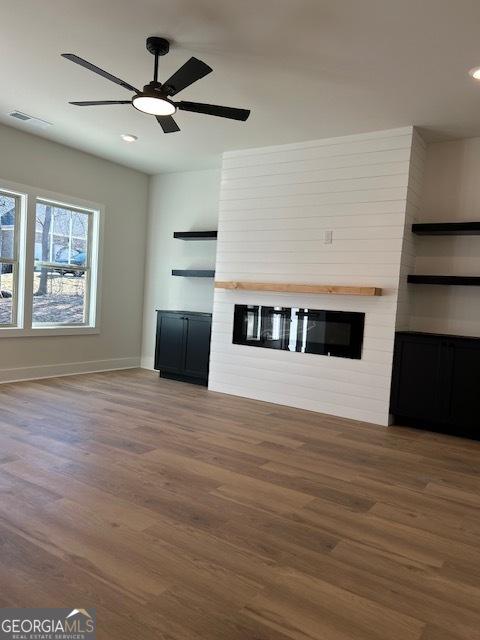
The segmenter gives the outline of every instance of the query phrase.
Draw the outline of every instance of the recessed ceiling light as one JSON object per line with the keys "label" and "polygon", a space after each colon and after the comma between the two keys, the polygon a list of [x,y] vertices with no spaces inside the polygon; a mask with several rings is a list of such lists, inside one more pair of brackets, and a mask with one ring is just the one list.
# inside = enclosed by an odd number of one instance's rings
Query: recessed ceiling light
{"label": "recessed ceiling light", "polygon": [[138,139],[138,137],[132,134],[121,134],[121,136],[122,140],[128,143],[132,143],[137,141]]}
{"label": "recessed ceiling light", "polygon": [[475,79],[478,80],[480,80],[480,67],[475,67],[469,70],[469,75]]}

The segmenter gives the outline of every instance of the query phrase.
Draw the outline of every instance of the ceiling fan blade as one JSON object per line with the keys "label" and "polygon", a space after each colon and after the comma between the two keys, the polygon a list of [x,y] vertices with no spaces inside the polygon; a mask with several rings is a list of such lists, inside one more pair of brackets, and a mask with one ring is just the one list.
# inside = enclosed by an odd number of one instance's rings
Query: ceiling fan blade
{"label": "ceiling fan blade", "polygon": [[180,131],[180,129],[176,122],[172,116],[155,116],[158,122],[162,128],[164,133],[170,133]]}
{"label": "ceiling fan blade", "polygon": [[163,83],[163,87],[166,89],[167,95],[172,96],[176,94],[207,75],[212,72],[212,68],[205,63],[194,57],[192,57],[167,80]]}
{"label": "ceiling fan blade", "polygon": [[246,121],[250,114],[250,110],[234,108],[216,105],[184,101],[179,101],[176,105],[178,109],[191,112],[199,113],[242,121]]}
{"label": "ceiling fan blade", "polygon": [[139,91],[134,87],[128,83],[89,62],[74,54],[68,53],[63,53],[61,56],[95,73],[121,86],[130,91],[138,93]]}
{"label": "ceiling fan blade", "polygon": [[68,103],[76,106],[89,106],[108,105],[131,104],[131,100],[105,100],[103,101],[74,101]]}

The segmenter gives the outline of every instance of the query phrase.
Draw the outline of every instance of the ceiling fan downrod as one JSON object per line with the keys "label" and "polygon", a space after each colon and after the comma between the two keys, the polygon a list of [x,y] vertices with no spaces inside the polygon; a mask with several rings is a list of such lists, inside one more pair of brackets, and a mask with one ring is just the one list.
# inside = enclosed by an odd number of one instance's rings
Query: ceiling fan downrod
{"label": "ceiling fan downrod", "polygon": [[154,82],[158,84],[158,62],[159,56],[164,56],[169,52],[170,46],[169,41],[163,38],[154,36],[149,36],[146,41],[146,47],[149,52],[154,56]]}

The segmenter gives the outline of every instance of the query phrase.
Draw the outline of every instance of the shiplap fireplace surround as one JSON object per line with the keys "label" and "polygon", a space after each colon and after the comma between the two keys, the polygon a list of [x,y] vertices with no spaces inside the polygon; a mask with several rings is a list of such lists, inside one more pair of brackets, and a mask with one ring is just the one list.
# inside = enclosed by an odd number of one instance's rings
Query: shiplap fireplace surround
{"label": "shiplap fireplace surround", "polygon": [[[406,328],[409,304],[406,276],[414,257],[410,227],[417,215],[426,146],[412,126],[399,129],[257,149],[228,152],[223,157],[217,251],[216,280],[220,282],[302,283],[382,288],[382,296],[340,295],[216,288],[214,300],[209,388],[213,390],[385,425],[389,422],[389,399],[395,330]],[[366,316],[362,360],[354,360],[291,352],[260,349],[232,344],[234,304],[253,304],[364,312]],[[325,231],[332,231],[332,243],[325,243]]]}

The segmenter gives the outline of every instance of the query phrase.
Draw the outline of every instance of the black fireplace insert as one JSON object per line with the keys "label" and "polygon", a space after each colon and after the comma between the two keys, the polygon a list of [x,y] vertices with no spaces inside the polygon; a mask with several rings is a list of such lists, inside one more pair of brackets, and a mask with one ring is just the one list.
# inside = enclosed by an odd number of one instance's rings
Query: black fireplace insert
{"label": "black fireplace insert", "polygon": [[356,359],[361,359],[365,314],[358,312],[328,311],[303,308],[277,307],[254,305],[235,305],[234,318],[233,343],[244,345]]}

